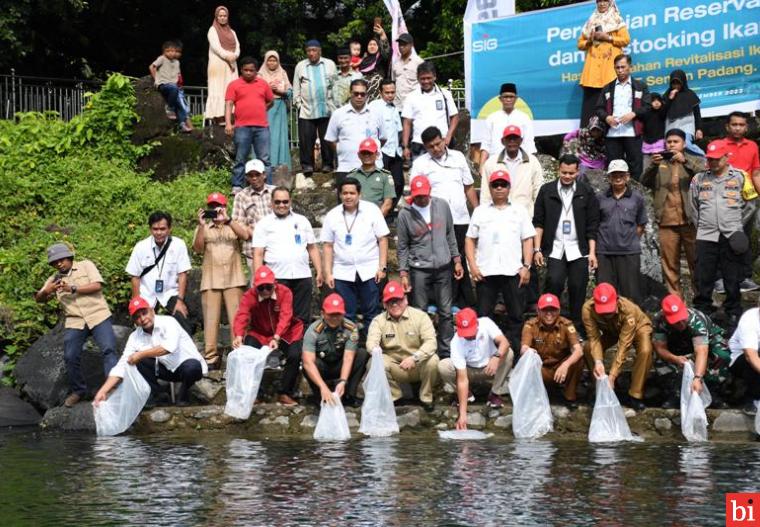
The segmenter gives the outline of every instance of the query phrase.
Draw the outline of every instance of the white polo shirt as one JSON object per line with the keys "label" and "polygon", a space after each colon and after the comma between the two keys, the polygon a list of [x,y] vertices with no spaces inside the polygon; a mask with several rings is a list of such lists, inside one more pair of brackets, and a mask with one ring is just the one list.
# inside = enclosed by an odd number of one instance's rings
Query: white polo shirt
{"label": "white polo shirt", "polygon": [[499,336],[504,336],[502,332],[489,317],[480,317],[478,320],[478,329],[475,339],[471,340],[466,339],[455,334],[450,343],[451,361],[456,369],[463,370],[467,368],[481,368],[485,367],[490,359],[497,354],[498,348],[493,340]]}
{"label": "white polo shirt", "polygon": [[474,211],[466,236],[477,240],[476,262],[483,276],[505,275],[512,276],[517,274],[522,266],[522,241],[535,235],[536,231],[525,208],[517,203],[513,203],[502,209],[497,208],[494,204],[478,206]]}
{"label": "white polo shirt", "polygon": [[413,131],[412,142],[422,143],[421,136],[422,132],[429,127],[434,126],[440,130],[444,138],[448,132],[448,123],[450,118],[458,114],[458,109],[451,94],[447,89],[436,86],[429,92],[423,92],[418,85],[405,99],[401,116],[412,120]]}
{"label": "white polo shirt", "polygon": [[[348,172],[362,166],[358,154],[359,145],[365,138],[374,138],[377,142],[379,152],[380,146],[380,139],[385,140],[383,121],[382,116],[377,112],[373,112],[366,103],[362,110],[358,111],[349,103],[332,112],[325,136],[326,141],[337,143],[338,172]],[[378,168],[382,168],[382,156],[378,156],[376,163]]]}
{"label": "white polo shirt", "polygon": [[427,177],[431,185],[431,195],[442,199],[449,204],[453,219],[454,225],[467,225],[470,219],[464,187],[466,185],[472,185],[474,181],[471,172],[464,155],[459,150],[447,149],[442,159],[433,159],[429,153],[423,154],[414,161],[411,171],[411,177],[422,174]]}
{"label": "white polo shirt", "polygon": [[[172,236],[172,241],[165,255],[152,270],[140,279],[140,295],[153,307],[157,301],[165,307],[171,298],[178,295],[178,274],[191,270],[191,264],[185,242],[180,238]],[[155,244],[154,238],[151,236],[136,243],[125,269],[128,274],[134,277],[140,277],[143,270],[153,264],[161,251]],[[163,293],[155,293],[155,285],[157,280],[163,280]]]}
{"label": "white polo shirt", "polygon": [[736,329],[729,341],[729,346],[731,354],[730,365],[732,366],[737,359],[744,353],[744,349],[749,349],[760,350],[760,308],[751,308],[743,313]]}
{"label": "white polo shirt", "polygon": [[272,270],[277,279],[294,279],[311,278],[307,245],[316,243],[315,236],[311,225],[306,217],[292,212],[282,219],[272,212],[260,220],[254,231],[251,243],[253,248],[265,248],[264,261]]}
{"label": "white polo shirt", "polygon": [[353,214],[345,214],[342,204],[330,210],[324,219],[320,237],[322,243],[332,243],[334,255],[332,274],[335,279],[353,282],[358,272],[361,281],[366,281],[375,276],[379,267],[379,253],[378,238],[389,235],[389,230],[380,209],[374,204],[366,201],[360,201],[357,212]]}
{"label": "white polo shirt", "polygon": [[174,372],[185,360],[194,359],[199,360],[204,376],[208,371],[207,364],[199,352],[191,337],[184,331],[175,318],[169,316],[155,315],[153,333],[146,333],[142,328],[138,328],[130,334],[123,353],[117,364],[111,369],[109,376],[124,378],[127,359],[132,354],[159,346],[165,349],[168,353],[157,358],[158,362],[166,367],[169,371]]}
{"label": "white polo shirt", "polygon": [[521,148],[530,154],[535,154],[537,151],[535,144],[533,122],[526,112],[516,109],[508,114],[501,109],[490,114],[486,119],[487,134],[485,139],[481,146],[481,150],[487,151],[490,157],[497,156],[504,148],[502,142],[503,132],[507,126],[518,126],[521,131],[523,140],[521,146]]}

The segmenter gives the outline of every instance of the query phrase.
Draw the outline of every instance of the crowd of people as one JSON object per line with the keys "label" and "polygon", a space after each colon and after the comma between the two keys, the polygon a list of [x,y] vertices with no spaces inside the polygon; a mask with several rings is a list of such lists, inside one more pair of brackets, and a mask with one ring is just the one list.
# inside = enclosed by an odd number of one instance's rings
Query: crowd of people
{"label": "crowd of people", "polygon": [[[354,44],[338,51],[337,63],[322,56],[319,41],[309,40],[291,83],[274,50],[267,53],[260,70],[255,58],[243,57],[226,9],[219,7],[209,34],[216,88],[210,85],[206,117],[223,120],[236,145],[231,212],[226,194],[214,191],[200,211],[191,249],[203,257],[201,290],[205,341],[202,355],[190,337],[186,299],[191,263],[185,241],[171,235],[172,215],[158,211],[148,217],[149,236],[135,246],[125,270],[131,279],[133,297],[128,309],[136,328],[118,362],[109,311],[102,294],[102,279],[91,260],[76,260],[69,246],[57,243],[48,249],[48,261],[56,270],[35,296],[40,303],[57,295],[66,315],[65,356],[72,392],[64,404],[75,405],[86,393],[79,360],[84,340],[92,334],[103,352],[107,380],[94,399],[104,401],[129,365],[136,365],[153,389],[153,401],[164,402],[157,378],[182,383],[177,404],[189,404],[189,388],[209,370],[222,367],[222,354],[217,342],[223,301],[230,326],[232,348],[269,346],[284,364],[277,402],[289,406],[299,404],[298,378],[302,367],[316,401],[330,402],[333,389],[350,405],[360,404],[359,385],[373,350],[379,347],[394,401],[402,400],[402,383],[419,383],[419,403],[431,409],[440,383],[460,408],[457,428],[466,428],[466,406],[475,400],[469,383],[489,381],[488,406],[503,406],[510,369],[527,350],[536,350],[543,361],[542,379],[570,407],[576,407],[584,368],[615,385],[630,354],[634,357],[625,403],[638,411],[645,408],[645,389],[653,374],[665,389],[665,406],[677,405],[677,373],[690,358],[695,364],[694,392],[709,386],[718,407],[729,379],[743,379],[747,413],[760,401],[760,308],[742,312],[741,291],[754,288],[750,236],[760,183],[758,145],[746,138],[749,116],[735,111],[726,120],[726,137],[710,142],[703,152],[695,142],[702,139],[699,102],[682,71],[674,70],[667,93],[654,98],[645,83],[631,77],[632,58],[620,52],[630,37],[614,2],[599,0],[577,44],[589,52],[581,81],[584,88],[583,128],[567,136],[556,181],[545,183],[529,116],[516,108],[518,83],[504,82],[497,93],[503,108],[487,118],[488,138],[480,147],[480,189],[466,156],[453,148],[459,113],[448,90],[437,87],[435,65],[416,56],[411,34],[399,35],[400,60],[389,61],[389,42],[378,20],[364,58],[358,58]],[[314,170],[313,146],[320,138],[323,169],[334,169],[339,203],[326,214],[318,233],[306,217],[295,212],[290,188],[271,185],[271,165],[286,154],[270,140],[289,96],[298,110],[301,168],[307,176]],[[667,293],[653,319],[641,309],[641,237],[648,222],[644,193],[651,191]],[[156,83],[171,105],[182,97],[176,87],[165,87],[177,46],[154,63]],[[713,294],[719,279],[725,295],[723,329],[714,322]],[[610,187],[598,193],[585,181],[589,170],[604,170]],[[397,268],[389,269],[391,227],[395,229]],[[314,288],[323,292],[319,316],[311,316]],[[405,200],[404,162],[411,163],[409,195]],[[689,265],[691,285],[680,275],[682,253]],[[695,289],[693,308],[684,302],[687,287]],[[586,298],[592,272],[596,275],[592,298]],[[611,363],[604,355],[616,346]]]}

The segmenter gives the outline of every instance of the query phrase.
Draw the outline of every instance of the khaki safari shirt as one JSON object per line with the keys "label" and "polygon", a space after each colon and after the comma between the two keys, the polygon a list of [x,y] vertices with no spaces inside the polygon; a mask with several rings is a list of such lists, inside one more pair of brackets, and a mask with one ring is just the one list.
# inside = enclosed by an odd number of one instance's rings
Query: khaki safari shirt
{"label": "khaki safari shirt", "polygon": [[427,314],[421,310],[411,307],[407,307],[398,320],[393,320],[386,310],[378,316],[370,323],[366,344],[367,351],[380,346],[384,353],[397,360],[402,360],[410,356],[414,357],[416,362],[424,361],[431,358],[436,352],[436,335],[432,322]]}
{"label": "khaki safari shirt", "polygon": [[200,292],[212,289],[225,289],[237,287],[245,287],[247,282],[243,271],[239,240],[232,228],[228,225],[207,224],[196,228],[193,245],[200,229],[204,228],[204,248]]}
{"label": "khaki safari shirt", "polygon": [[569,319],[560,316],[552,327],[544,326],[536,316],[525,323],[522,331],[521,346],[527,346],[536,350],[541,358],[545,368],[554,368],[571,355],[573,346],[579,343],[578,334],[573,324]]}
{"label": "khaki safari shirt", "polygon": [[[64,310],[65,318],[65,328],[76,329],[93,328],[110,317],[111,313],[101,290],[97,292],[88,294],[82,294],[78,292],[74,294],[60,291],[55,294]],[[79,288],[94,282],[103,283],[103,279],[95,265],[88,260],[74,261],[70,270],[62,279],[64,283],[77,286]],[[52,275],[46,282],[45,286],[54,281],[56,275]]]}

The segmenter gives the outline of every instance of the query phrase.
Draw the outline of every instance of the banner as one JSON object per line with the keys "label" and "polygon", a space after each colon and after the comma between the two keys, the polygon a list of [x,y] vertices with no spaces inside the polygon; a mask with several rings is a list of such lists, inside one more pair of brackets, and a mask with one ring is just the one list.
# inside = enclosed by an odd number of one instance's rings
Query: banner
{"label": "banner", "polygon": [[[681,68],[687,74],[689,86],[701,97],[702,116],[724,115],[734,110],[753,111],[760,107],[760,0],[659,0],[655,2],[636,0],[619,0],[618,5],[631,33],[631,42],[625,51],[633,56],[633,76],[645,81],[652,92],[664,93],[669,85],[669,72]],[[466,85],[469,91],[468,107],[474,119],[483,119],[501,107],[498,97],[499,86],[504,82],[516,82],[519,92],[518,107],[534,117],[536,135],[547,135],[567,132],[577,127],[581,110],[582,88],[578,85],[586,54],[576,48],[584,24],[594,9],[595,1],[574,5],[526,13],[502,19],[473,23],[466,45],[470,67],[466,71]]]}
{"label": "banner", "polygon": [[[398,47],[397,39],[400,35],[408,32],[403,15],[403,12],[399,3],[399,0],[384,0],[384,4],[390,15],[392,20],[391,25],[391,35],[392,59],[394,61],[401,57]],[[416,54],[416,50],[414,48],[411,53]]]}

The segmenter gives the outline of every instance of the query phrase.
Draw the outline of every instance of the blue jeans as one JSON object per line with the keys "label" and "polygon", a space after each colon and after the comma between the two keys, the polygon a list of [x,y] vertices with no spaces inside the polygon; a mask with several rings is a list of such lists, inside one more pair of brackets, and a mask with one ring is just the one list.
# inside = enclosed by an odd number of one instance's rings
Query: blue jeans
{"label": "blue jeans", "polygon": [[177,123],[181,125],[183,123],[187,120],[188,114],[187,104],[183,99],[183,92],[175,83],[168,83],[159,85],[159,91],[165,99],[170,107],[177,115]]}
{"label": "blue jeans", "polygon": [[266,182],[271,184],[270,144],[270,133],[268,127],[250,126],[235,127],[233,140],[236,148],[235,161],[232,174],[232,187],[246,187],[245,172],[245,165],[249,158],[252,147],[256,157],[264,163],[266,169]]}
{"label": "blue jeans", "polygon": [[64,338],[64,359],[72,392],[82,396],[86,394],[87,388],[81,369],[81,356],[86,339],[91,335],[95,340],[103,355],[103,364],[106,377],[119,360],[116,351],[116,339],[110,317],[93,328],[75,329],[69,328],[65,329]]}
{"label": "blue jeans", "polygon": [[374,277],[366,281],[361,281],[357,274],[354,282],[335,279],[335,291],[344,299],[346,311],[345,315],[349,320],[356,321],[357,307],[363,316],[363,325],[362,334],[365,336],[371,322],[380,312],[379,301],[379,286],[375,281]]}

